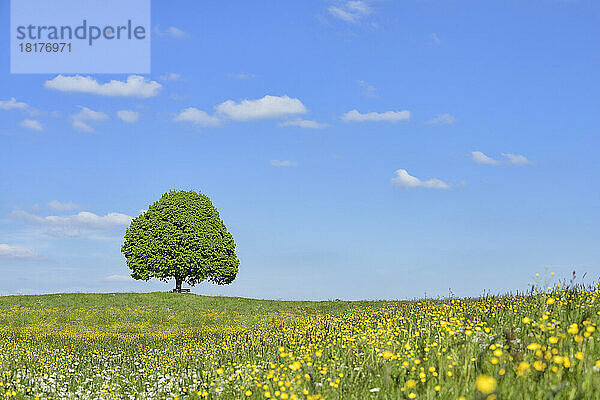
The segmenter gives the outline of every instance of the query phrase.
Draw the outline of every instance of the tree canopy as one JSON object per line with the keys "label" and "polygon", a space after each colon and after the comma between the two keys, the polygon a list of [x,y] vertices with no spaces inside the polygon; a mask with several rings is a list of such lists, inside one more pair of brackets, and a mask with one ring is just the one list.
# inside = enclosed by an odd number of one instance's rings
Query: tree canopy
{"label": "tree canopy", "polygon": [[238,271],[239,261],[235,253],[235,243],[232,236],[227,230],[217,210],[206,195],[192,191],[176,191],[172,190],[162,195],[160,199],[149,206],[148,210],[133,219],[125,234],[125,240],[121,249],[132,272],[133,279],[147,280],[155,278],[165,281],[175,278],[176,290],[181,291],[181,283],[185,282],[192,286],[206,280],[219,284],[229,284],[234,280]]}

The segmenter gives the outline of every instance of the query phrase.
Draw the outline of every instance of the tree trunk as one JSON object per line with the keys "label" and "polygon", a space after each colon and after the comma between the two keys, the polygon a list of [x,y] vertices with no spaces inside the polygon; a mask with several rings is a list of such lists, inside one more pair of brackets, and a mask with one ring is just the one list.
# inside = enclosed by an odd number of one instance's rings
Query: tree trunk
{"label": "tree trunk", "polygon": [[183,277],[176,276],[175,278],[176,282],[176,286],[175,291],[177,292],[181,292],[182,278]]}

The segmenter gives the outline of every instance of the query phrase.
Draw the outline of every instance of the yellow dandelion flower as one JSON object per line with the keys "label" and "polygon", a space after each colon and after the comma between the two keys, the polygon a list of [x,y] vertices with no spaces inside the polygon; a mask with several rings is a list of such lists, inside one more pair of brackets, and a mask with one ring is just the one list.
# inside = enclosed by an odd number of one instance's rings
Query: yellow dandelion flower
{"label": "yellow dandelion flower", "polygon": [[522,376],[529,370],[530,366],[531,365],[527,362],[523,361],[519,363],[519,364],[516,372],[517,376]]}
{"label": "yellow dandelion flower", "polygon": [[577,334],[579,331],[578,325],[576,324],[571,324],[568,329],[567,332],[573,335]]}
{"label": "yellow dandelion flower", "polygon": [[546,364],[540,360],[538,360],[533,363],[534,368],[538,371],[544,371],[546,368]]}
{"label": "yellow dandelion flower", "polygon": [[488,375],[482,374],[476,378],[475,385],[477,389],[481,392],[485,394],[489,394],[495,391],[497,386],[497,382],[496,379]]}
{"label": "yellow dandelion flower", "polygon": [[540,349],[541,347],[541,345],[537,343],[530,343],[527,347],[527,349],[534,351],[536,351]]}

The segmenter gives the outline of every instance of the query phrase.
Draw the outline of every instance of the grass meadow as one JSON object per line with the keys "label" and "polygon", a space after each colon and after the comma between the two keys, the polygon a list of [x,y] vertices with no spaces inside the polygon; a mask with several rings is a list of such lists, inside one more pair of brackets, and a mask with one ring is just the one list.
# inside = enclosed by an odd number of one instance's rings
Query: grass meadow
{"label": "grass meadow", "polygon": [[124,294],[66,294],[0,297],[0,397],[20,399],[138,399],[512,399],[600,399],[600,345],[597,328],[600,318],[600,297],[597,287],[564,289],[553,285],[549,290],[522,295],[394,301],[352,302],[339,301],[309,302],[270,301],[170,293]]}

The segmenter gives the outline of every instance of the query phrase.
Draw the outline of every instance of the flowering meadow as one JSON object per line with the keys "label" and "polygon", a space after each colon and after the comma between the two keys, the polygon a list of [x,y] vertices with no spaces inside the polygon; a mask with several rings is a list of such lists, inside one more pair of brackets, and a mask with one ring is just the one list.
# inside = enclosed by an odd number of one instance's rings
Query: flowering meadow
{"label": "flowering meadow", "polygon": [[555,288],[550,291],[526,295],[389,302],[283,302],[164,293],[134,294],[74,294],[0,297],[0,397],[24,399],[417,399],[600,399],[600,344],[597,327],[600,320],[600,295],[596,288],[581,290]]}

